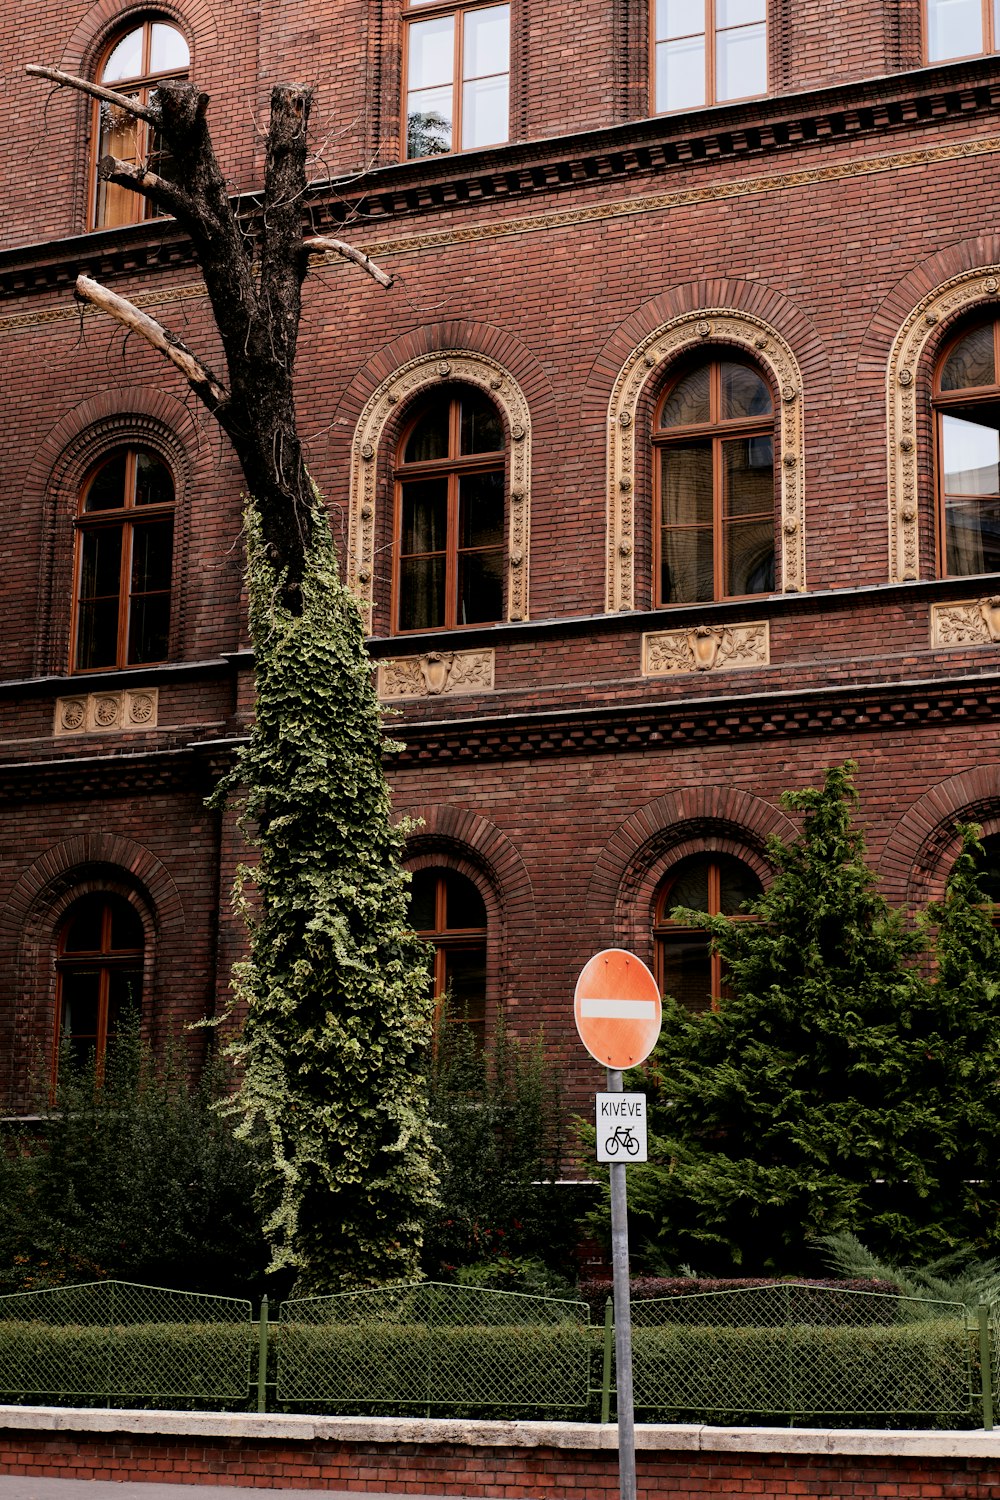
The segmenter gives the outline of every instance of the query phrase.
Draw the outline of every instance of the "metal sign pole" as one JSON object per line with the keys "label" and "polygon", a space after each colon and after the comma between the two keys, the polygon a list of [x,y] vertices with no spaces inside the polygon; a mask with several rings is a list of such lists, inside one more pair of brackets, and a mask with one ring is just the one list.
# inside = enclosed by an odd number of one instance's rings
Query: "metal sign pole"
{"label": "metal sign pole", "polygon": [[[617,1411],[620,1489],[620,1500],[636,1500],[636,1486],[629,1267],[626,1183],[626,1165],[613,1161],[609,1166],[611,1205]],[[607,1092],[623,1093],[623,1073],[607,1068]]]}

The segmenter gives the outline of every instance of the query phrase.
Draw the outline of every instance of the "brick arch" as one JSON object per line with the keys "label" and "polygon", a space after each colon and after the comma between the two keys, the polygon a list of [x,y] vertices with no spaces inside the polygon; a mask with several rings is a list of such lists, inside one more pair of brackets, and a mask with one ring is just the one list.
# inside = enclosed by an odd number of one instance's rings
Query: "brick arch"
{"label": "brick arch", "polygon": [[42,520],[34,662],[39,673],[58,670],[67,658],[68,608],[57,609],[56,600],[69,600],[72,584],[72,521],[75,516],[79,489],[88,468],[110,449],[122,443],[141,443],[156,450],[170,466],[175,482],[175,556],[178,560],[176,591],[181,607],[176,613],[174,629],[180,630],[184,597],[183,560],[187,554],[188,506],[184,503],[190,480],[190,453],[180,434],[187,432],[196,443],[199,435],[188,407],[167,392],[142,386],[131,386],[90,396],[64,415],[37,444],[25,477],[24,494]]}
{"label": "brick arch", "polygon": [[954,826],[960,822],[978,822],[987,834],[1000,833],[1000,766],[983,765],[958,773],[934,786],[907,809],[894,826],[887,841],[880,865],[883,876],[902,892],[908,905],[918,906],[943,895],[945,881],[961,845]]}
{"label": "brick arch", "polygon": [[604,422],[607,432],[607,472],[606,609],[611,613],[635,607],[636,496],[645,489],[637,448],[638,414],[648,391],[673,361],[691,348],[711,344],[741,347],[762,367],[774,391],[781,461],[780,557],[782,590],[792,592],[805,589],[804,413],[807,400],[821,404],[830,389],[829,364],[820,337],[807,317],[782,293],[750,282],[723,278],[678,286],[643,305],[613,333],[594,362],[584,395],[584,422]]}
{"label": "brick arch", "polygon": [[887,470],[888,581],[913,581],[921,576],[921,540],[927,545],[933,532],[933,488],[931,417],[927,397],[938,352],[958,320],[978,307],[997,307],[1000,296],[1000,235],[966,241],[937,253],[909,272],[885,298],[869,324],[859,357],[859,379],[866,376],[880,351],[886,404]]}
{"label": "brick arch", "polygon": [[795,837],[796,827],[780,808],[755,795],[728,786],[701,784],[668,792],[637,811],[621,825],[597,859],[588,892],[586,912],[608,943],[625,947],[649,961],[652,954],[651,923],[656,891],[669,868],[691,854],[709,852],[730,853],[750,866],[766,886],[773,870],[766,856],[767,839],[775,835],[787,841]]}

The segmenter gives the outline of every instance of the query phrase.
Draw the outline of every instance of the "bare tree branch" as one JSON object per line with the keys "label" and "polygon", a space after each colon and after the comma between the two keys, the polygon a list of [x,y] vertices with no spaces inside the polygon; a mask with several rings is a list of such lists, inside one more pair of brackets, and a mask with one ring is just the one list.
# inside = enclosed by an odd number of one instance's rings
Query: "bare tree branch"
{"label": "bare tree branch", "polygon": [[365,253],[341,240],[324,236],[313,236],[303,239],[303,246],[311,254],[330,252],[337,253],[362,268],[383,288],[388,289],[393,285],[393,277],[379,268]]}
{"label": "bare tree branch", "polygon": [[159,111],[142,105],[129,96],[60,70],[38,65],[26,65],[26,74],[45,78],[61,87],[67,86],[109,103],[154,126],[160,126]]}
{"label": "bare tree branch", "polygon": [[88,303],[107,313],[129,330],[136,333],[168,359],[185,376],[192,388],[213,414],[217,416],[228,401],[228,394],[211,370],[198,359],[179,338],[127,300],[88,277],[79,275],[75,285],[75,294],[78,300]]}
{"label": "bare tree branch", "polygon": [[101,158],[97,168],[98,178],[129,188],[138,194],[149,199],[175,216],[186,211],[189,215],[195,211],[195,206],[187,195],[176,185],[142,164],[127,162],[109,155]]}

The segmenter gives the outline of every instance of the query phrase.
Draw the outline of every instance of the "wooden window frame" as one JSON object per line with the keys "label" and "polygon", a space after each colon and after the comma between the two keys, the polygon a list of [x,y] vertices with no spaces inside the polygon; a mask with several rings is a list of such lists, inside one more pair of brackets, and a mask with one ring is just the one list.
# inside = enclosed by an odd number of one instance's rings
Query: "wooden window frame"
{"label": "wooden window frame", "polygon": [[[78,903],[74,903],[65,914],[59,929],[56,946],[56,991],[55,1024],[51,1071],[51,1087],[56,1089],[62,1042],[64,994],[66,978],[75,969],[98,969],[100,973],[98,999],[97,1031],[94,1048],[96,1074],[100,1080],[107,1049],[111,973],[116,970],[139,967],[141,975],[145,957],[145,945],[131,949],[112,949],[111,944],[113,909],[116,902],[129,905],[125,898],[109,892],[102,896],[101,929],[101,946],[95,950],[80,950],[66,953],[64,946]],[[140,981],[140,1006],[143,985]]]}
{"label": "wooden window frame", "polygon": [[923,0],[921,11],[922,28],[921,49],[922,64],[926,66],[962,61],[977,57],[992,55],[1000,49],[1000,24],[994,25],[993,0],[980,0],[982,19],[982,34],[984,45],[980,51],[947,58],[932,58],[930,54],[929,40],[930,34],[930,10],[931,0]]}
{"label": "wooden window frame", "polygon": [[[432,971],[434,1000],[434,1029],[437,1034],[444,1012],[448,979],[448,955],[459,952],[482,952],[484,974],[488,974],[488,922],[481,927],[455,928],[447,926],[447,886],[450,878],[468,881],[482,898],[474,882],[461,872],[444,866],[427,868],[419,873],[434,878],[434,928],[418,930],[417,935],[433,946],[434,956]],[[485,1038],[488,1003],[488,984],[485,979],[481,1016],[449,1014],[448,1023],[481,1027]]]}
{"label": "wooden window frame", "polygon": [[[709,1008],[717,1012],[726,996],[722,955],[711,950],[711,937],[701,928],[674,922],[664,913],[671,903],[669,899],[679,876],[693,861],[704,860],[708,866],[708,915],[719,915],[721,906],[722,859],[728,859],[741,865],[759,880],[751,866],[736,855],[722,855],[709,851],[703,855],[689,855],[668,873],[657,894],[653,926],[654,958],[654,974],[662,997],[666,992],[665,949],[672,940],[697,940],[704,943],[708,950],[710,979]],[[749,914],[737,913],[727,916],[729,921],[755,921],[759,919]]]}
{"label": "wooden window frame", "polygon": [[[465,623],[458,620],[459,557],[496,548],[463,548],[459,546],[459,504],[460,480],[470,474],[500,472],[504,474],[504,492],[506,496],[507,446],[489,453],[461,455],[461,407],[464,391],[457,387],[420,402],[412,417],[406,424],[396,448],[396,461],[394,469],[393,580],[391,607],[392,634],[402,636],[440,629],[473,629],[496,623],[504,618],[503,607],[497,621],[477,621]],[[402,628],[399,622],[402,599],[403,483],[412,479],[448,479],[446,544],[444,549],[445,563],[445,622],[439,625]],[[415,428],[424,417],[435,399],[449,401],[447,458],[407,463],[403,461],[406,446]],[[504,505],[503,532],[506,536],[506,500]],[[406,555],[435,557],[440,553]],[[503,580],[504,594],[507,588],[506,574]]]}
{"label": "wooden window frame", "polygon": [[[150,93],[161,83],[170,80],[186,80],[190,77],[191,65],[184,69],[169,69],[154,73],[149,68],[152,43],[152,29],[155,24],[168,26],[183,38],[190,54],[188,39],[172,19],[159,13],[134,20],[115,32],[102,53],[99,64],[95,71],[97,83],[104,84],[103,73],[114,50],[125,38],[141,28],[143,33],[142,44],[142,72],[134,79],[115,80],[105,86],[127,95],[138,95],[140,104],[147,105]],[[134,204],[134,216],[120,220],[108,220],[99,213],[99,184],[97,170],[101,154],[102,134],[101,115],[102,101],[94,99],[91,112],[91,139],[88,194],[89,212],[89,229],[118,228],[130,223],[139,223],[160,216],[161,212],[149,199],[125,189]],[[135,119],[133,126],[136,133],[136,159],[142,161],[149,155],[150,127],[146,121]]]}
{"label": "wooden window frame", "polygon": [[[404,0],[401,93],[401,161],[432,160],[439,156],[456,154],[466,150],[487,149],[491,147],[468,147],[464,145],[462,128],[463,86],[466,80],[463,75],[464,29],[465,17],[469,12],[507,6],[510,28],[512,0],[468,0],[467,4],[458,0],[430,0],[422,5],[410,0]],[[415,156],[408,153],[409,119],[410,29],[413,23],[448,15],[455,17],[452,77],[452,143],[448,151]],[[506,77],[508,81],[508,101],[507,132],[504,141],[492,143],[496,147],[510,142],[512,56],[509,49],[507,71],[481,77]]]}
{"label": "wooden window frame", "polygon": [[[726,535],[724,509],[724,471],[723,448],[725,443],[740,438],[771,437],[775,494],[770,517],[775,528],[775,567],[777,563],[777,537],[776,515],[778,480],[777,455],[778,445],[774,393],[765,371],[742,352],[724,350],[706,359],[678,363],[656,404],[652,440],[653,462],[653,599],[655,609],[685,608],[698,603],[709,603],[732,599],[767,597],[773,590],[752,594],[731,594],[726,591]],[[713,520],[713,595],[711,600],[662,600],[662,454],[665,449],[693,441],[710,441],[712,446]],[[763,418],[721,418],[722,390],[722,365],[727,362],[739,364],[753,371],[764,384],[771,396],[771,413]],[[709,422],[666,427],[660,426],[663,408],[680,382],[695,371],[708,366],[710,414]]]}
{"label": "wooden window frame", "polygon": [[[152,662],[133,663],[128,660],[128,650],[132,600],[131,573],[135,528],[148,522],[176,517],[176,483],[171,467],[156,450],[138,443],[118,445],[104,454],[88,471],[79,492],[74,532],[73,593],[70,641],[70,672],[76,676],[156,664]],[[87,667],[78,666],[80,612],[83,563],[83,539],[90,532],[121,527],[122,539],[119,575],[117,648],[115,664]],[[85,512],[84,505],[91,486],[102,468],[122,449],[127,453],[124,503],[119,509]],[[149,452],[166,467],[174,484],[174,500],[170,503],[136,506],[135,499],[137,457],[140,452]],[[172,614],[175,589],[173,575],[173,549],[174,537],[172,533],[171,548],[171,580],[169,592],[169,609]],[[156,661],[169,660],[169,653]]]}
{"label": "wooden window frame", "polygon": [[[950,574],[947,568],[947,521],[944,484],[942,418],[951,408],[984,405],[1000,406],[1000,317],[991,319],[974,319],[966,323],[942,345],[935,362],[932,387],[936,573],[941,578],[995,576],[991,574]],[[965,387],[955,391],[942,392],[940,384],[943,371],[952,352],[967,337],[978,328],[991,325],[993,333],[994,365],[997,381],[989,387]]]}
{"label": "wooden window frame", "polygon": [[704,6],[705,26],[703,31],[685,34],[691,36],[705,36],[705,99],[701,105],[688,105],[677,108],[659,108],[657,96],[657,46],[664,44],[656,35],[656,0],[649,0],[648,55],[650,114],[666,116],[685,113],[690,109],[724,106],[766,97],[770,91],[771,63],[769,45],[769,32],[771,23],[768,13],[770,0],[765,3],[764,21],[747,24],[764,26],[765,75],[764,89],[759,93],[736,96],[722,100],[717,98],[717,76],[716,39],[721,31],[737,31],[744,27],[718,27],[716,23],[717,11],[717,0],[703,0]]}

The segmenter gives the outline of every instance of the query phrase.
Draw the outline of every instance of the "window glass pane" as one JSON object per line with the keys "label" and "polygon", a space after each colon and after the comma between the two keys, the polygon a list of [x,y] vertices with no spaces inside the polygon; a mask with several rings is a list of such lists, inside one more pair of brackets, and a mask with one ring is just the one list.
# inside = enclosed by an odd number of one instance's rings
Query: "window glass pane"
{"label": "window glass pane", "polygon": [[661,449],[661,523],[665,526],[711,525],[713,518],[713,468],[711,443],[704,441],[695,443],[673,444]]}
{"label": "window glass pane", "polygon": [[663,427],[709,422],[710,418],[710,386],[709,367],[706,365],[696,370],[679,381],[664,403],[660,418]]}
{"label": "window glass pane", "polygon": [[720,898],[719,909],[722,914],[729,916],[739,914],[745,903],[756,898],[762,894],[762,885],[752,870],[740,861],[732,858],[721,856],[717,861],[720,874]]}
{"label": "window glass pane", "polygon": [[981,0],[928,0],[928,57],[931,62],[981,53],[983,48]]}
{"label": "window glass pane", "polygon": [[146,594],[133,599],[130,610],[127,662],[133,664],[164,661],[168,654],[170,598],[168,594]]}
{"label": "window glass pane", "polygon": [[766,92],[767,84],[766,51],[766,27],[758,25],[718,33],[716,38],[717,100],[722,101],[759,95]]}
{"label": "window glass pane", "polygon": [[96,967],[92,969],[70,970],[63,972],[61,979],[61,1029],[60,1042],[62,1046],[68,1045],[73,1061],[81,1066],[96,1049],[100,1007],[101,969]]}
{"label": "window glass pane", "polygon": [[409,920],[414,931],[421,933],[432,932],[435,928],[435,902],[438,873],[432,870],[422,870],[413,873],[410,887]]}
{"label": "window glass pane", "polygon": [[708,857],[699,856],[681,863],[668,889],[664,902],[663,917],[669,921],[671,909],[677,906],[682,906],[703,912],[709,912],[709,872],[711,861]]}
{"label": "window glass pane", "polygon": [[64,930],[60,951],[67,953],[82,952],[100,952],[102,944],[102,920],[105,901],[100,895],[83,898],[73,909],[71,916]]}
{"label": "window glass pane", "polygon": [[173,503],[174,493],[172,476],[168,467],[156,455],[145,450],[139,450],[136,456],[136,475],[135,504],[139,506],[144,505]]}
{"label": "window glass pane", "polygon": [[123,528],[119,525],[94,527],[82,534],[81,599],[112,596],[117,601],[120,588],[120,569]]}
{"label": "window glass pane", "polygon": [[408,159],[446,153],[450,151],[452,143],[452,91],[450,86],[446,88],[427,90],[410,94],[408,98],[407,131],[407,155]]}
{"label": "window glass pane", "polygon": [[446,400],[436,403],[418,419],[406,444],[403,457],[404,463],[432,461],[448,457],[449,437],[449,415],[450,403]]}
{"label": "window glass pane", "polygon": [[463,27],[463,79],[468,80],[509,71],[509,6],[503,5],[465,12]]}
{"label": "window glass pane", "polygon": [[133,530],[131,581],[131,592],[137,594],[170,590],[172,565],[172,540],[173,522],[171,517],[148,524],[136,525]]}
{"label": "window glass pane", "polygon": [[996,381],[994,346],[994,324],[975,329],[958,343],[947,358],[941,373],[940,388],[944,391],[993,385]]}
{"label": "window glass pane", "polygon": [[117,965],[108,969],[108,997],[107,1036],[109,1040],[113,1038],[119,1028],[121,1019],[124,1015],[137,1014],[141,1007],[142,981],[142,972],[140,967],[123,967]]}
{"label": "window glass pane", "polygon": [[459,483],[459,544],[463,549],[501,545],[503,540],[504,502],[504,477],[502,472],[494,471],[489,473],[461,476]]}
{"label": "window glass pane", "polygon": [[726,593],[731,596],[774,592],[774,522],[769,518],[765,521],[744,521],[728,523],[726,527]]}
{"label": "window glass pane", "polygon": [[980,501],[948,501],[945,514],[947,572],[953,575],[965,575],[1000,571],[1000,500]]}
{"label": "window glass pane", "polygon": [[704,33],[706,24],[705,0],[656,0],[655,41],[661,41]]}
{"label": "window glass pane", "polygon": [[449,15],[415,23],[408,28],[408,91],[413,92],[452,83],[454,75],[454,16]]}
{"label": "window glass pane", "polygon": [[118,643],[119,601],[115,599],[92,602],[81,602],[79,609],[75,666],[82,671],[105,667],[117,666]]}
{"label": "window glass pane", "polygon": [[742,438],[726,442],[722,446],[723,460],[723,513],[725,517],[746,517],[753,515],[772,517],[774,501],[772,442],[770,436],[750,439]]}
{"label": "window glass pane", "polygon": [[466,83],[463,88],[462,149],[470,149],[505,142],[508,138],[508,80],[506,74],[498,77]]}
{"label": "window glass pane", "polygon": [[986,496],[1000,494],[1000,435],[997,430],[1000,425],[1000,405],[974,408],[979,421],[942,412],[942,435],[944,490],[948,496]]}
{"label": "window glass pane", "polygon": [[155,73],[187,69],[190,60],[189,51],[185,38],[175,27],[155,21],[152,26],[150,72]]}
{"label": "window glass pane", "polygon": [[482,1021],[485,1011],[486,965],[486,953],[485,944],[479,944],[466,948],[447,948],[445,955],[446,992],[449,996],[452,1017],[457,1020]]}
{"label": "window glass pane", "polygon": [[708,528],[665,530],[661,542],[660,603],[667,604],[703,601],[714,599],[714,559],[712,531]]}
{"label": "window glass pane", "polygon": [[450,872],[445,876],[446,888],[446,928],[453,929],[485,928],[487,924],[486,908],[481,895],[473,883],[463,876]]}
{"label": "window glass pane", "polygon": [[141,920],[137,912],[125,900],[113,900],[108,903],[111,908],[111,950],[116,951],[143,949],[144,945],[144,932]]}
{"label": "window glass pane", "polygon": [[756,371],[744,365],[726,361],[721,364],[722,418],[743,418],[771,414],[772,406],[770,392],[765,382]]}
{"label": "window glass pane", "polygon": [[764,22],[766,18],[766,0],[716,0],[716,24],[718,29],[743,26],[756,22]]}
{"label": "window glass pane", "polygon": [[704,39],[659,43],[656,48],[656,109],[660,112],[671,112],[704,105],[706,98]]}
{"label": "window glass pane", "polygon": [[461,441],[460,450],[463,455],[502,451],[504,444],[503,427],[499,413],[489,400],[469,392],[461,397]]}
{"label": "window glass pane", "polygon": [[101,81],[106,84],[113,84],[125,79],[139,79],[142,75],[142,59],[143,27],[140,26],[127,34],[114,46],[102,71]]}
{"label": "window glass pane", "polygon": [[458,569],[458,624],[466,624],[495,622],[503,617],[503,552],[498,550],[460,554]]}
{"label": "window glass pane", "polygon": [[434,628],[445,624],[444,596],[445,561],[443,557],[403,559],[400,572],[400,588],[399,629],[406,630]]}
{"label": "window glass pane", "polygon": [[445,477],[408,481],[402,484],[402,554],[407,555],[443,551],[447,541],[448,483]]}
{"label": "window glass pane", "polygon": [[980,884],[986,896],[995,904],[1000,904],[1000,835],[990,835],[982,838],[983,854],[978,863],[980,878]]}
{"label": "window glass pane", "polygon": [[94,476],[86,490],[83,507],[84,512],[93,512],[124,507],[127,454],[125,448],[116,451],[101,467]]}
{"label": "window glass pane", "polygon": [[708,939],[696,936],[661,939],[661,950],[664,994],[672,996],[685,1010],[694,1011],[707,1009],[711,1004],[711,965]]}

